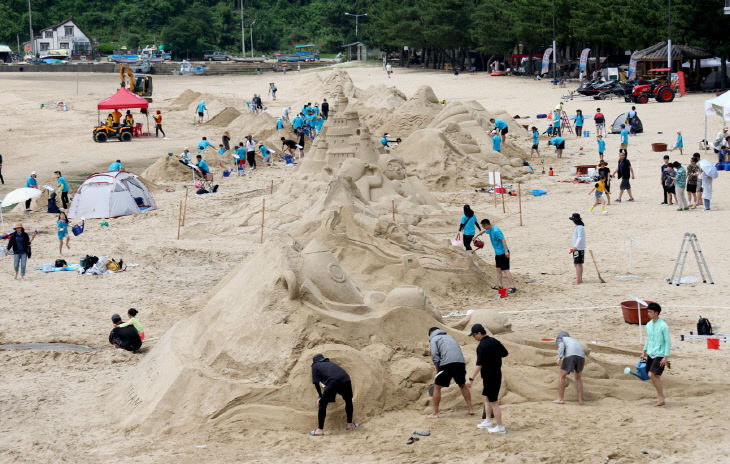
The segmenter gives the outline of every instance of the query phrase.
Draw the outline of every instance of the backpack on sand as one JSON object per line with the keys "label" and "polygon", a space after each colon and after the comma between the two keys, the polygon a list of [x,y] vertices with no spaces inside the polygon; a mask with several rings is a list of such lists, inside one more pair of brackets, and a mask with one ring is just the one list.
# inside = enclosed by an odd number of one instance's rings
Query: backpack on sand
{"label": "backpack on sand", "polygon": [[700,316],[697,325],[697,335],[713,335],[712,327],[709,320]]}

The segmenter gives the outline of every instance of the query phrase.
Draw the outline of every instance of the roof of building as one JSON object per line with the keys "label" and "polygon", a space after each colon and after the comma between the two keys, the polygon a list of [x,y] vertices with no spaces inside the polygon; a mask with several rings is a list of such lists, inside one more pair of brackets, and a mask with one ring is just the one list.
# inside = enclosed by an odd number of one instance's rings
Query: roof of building
{"label": "roof of building", "polygon": [[[634,52],[631,56],[631,60],[644,61],[659,61],[667,59],[667,42],[660,42],[645,49]],[[708,58],[714,56],[700,47],[685,45],[672,44],[671,54],[673,60],[679,60],[700,58]]]}
{"label": "roof of building", "polygon": [[345,44],[341,46],[344,48],[354,46],[365,46],[365,44],[361,42],[357,41],[349,44]]}
{"label": "roof of building", "polygon": [[74,17],[70,15],[70,17],[52,26],[45,28],[41,29],[40,32],[42,32],[48,30],[55,30],[61,26],[69,22],[73,22],[77,29],[78,28],[81,33],[87,37],[89,37],[75,21]]}

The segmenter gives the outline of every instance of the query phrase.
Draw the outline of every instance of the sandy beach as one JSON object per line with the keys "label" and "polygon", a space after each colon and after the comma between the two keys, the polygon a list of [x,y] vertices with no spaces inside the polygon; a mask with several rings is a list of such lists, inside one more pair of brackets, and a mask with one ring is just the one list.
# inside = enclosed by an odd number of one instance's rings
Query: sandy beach
{"label": "sandy beach", "polygon": [[[307,158],[296,168],[260,166],[254,175],[222,177],[214,155],[206,154],[220,188],[216,195],[189,195],[185,227],[177,241],[178,207],[185,198],[185,181],[163,178],[170,173],[160,169],[151,188],[159,209],[107,221],[91,219],[63,256],[71,263],[90,253],[134,263],[124,273],[83,277],[74,272],[42,273],[34,268],[59,258],[55,220],[40,203],[26,219],[19,207],[4,216],[5,232],[16,221],[38,232],[25,281],[13,281],[12,257],[0,258],[0,345],[62,343],[90,346],[94,351],[0,349],[3,374],[0,384],[0,461],[9,463],[192,462],[466,462],[545,463],[728,462],[727,345],[709,351],[703,341],[680,341],[680,335],[695,331],[699,315],[709,318],[718,333],[730,327],[724,277],[730,272],[724,229],[729,226],[726,173],[714,181],[712,211],[683,211],[661,204],[660,168],[663,154],[651,151],[652,142],[673,143],[677,129],[684,134],[685,154],[667,153],[685,166],[704,135],[704,101],[714,94],[690,94],[667,104],[636,105],[645,132],[631,137],[628,152],[637,178],[631,183],[636,202],[611,203],[607,214],[589,213],[591,184],[569,183],[571,166],[598,163],[593,120],[586,120],[589,139],[568,135],[562,160],[542,136],[539,158],[530,158],[527,132],[511,125],[507,161],[453,149],[451,161],[438,164],[439,153],[467,144],[488,152],[461,112],[450,119],[440,112],[477,102],[491,114],[520,115],[516,121],[544,130],[548,123],[535,115],[549,112],[577,83],[558,89],[545,80],[396,69],[390,80],[379,66],[338,66],[352,81],[334,80],[332,68],[282,74],[219,76],[155,76],[151,111],[162,110],[167,138],[143,137],[129,142],[94,143],[91,131],[97,120],[96,104],[119,87],[117,74],[80,74],[65,73],[0,73],[0,149],[4,180],[0,196],[22,186],[32,170],[38,171],[38,185],[55,184],[52,171],[61,170],[74,186],[119,158],[136,175],[189,146],[193,154],[202,135],[217,145],[226,129],[237,144],[247,132],[279,149],[274,123],[284,105],[296,109],[342,86],[375,145],[384,131],[404,130],[404,143],[391,153],[402,158],[408,176],[399,185],[409,193],[392,201],[386,196],[361,199],[348,183],[327,183]],[[445,390],[440,420],[427,420],[431,367],[425,327],[438,323],[457,336],[469,366],[474,363],[476,342],[467,337],[469,325],[488,315],[505,331],[495,335],[508,343],[501,402],[507,434],[495,436],[475,427],[478,418],[466,416],[457,387]],[[284,251],[289,235],[303,246],[320,238],[358,289],[385,293],[404,285],[420,285],[443,319],[383,306],[391,301],[371,300],[378,310],[368,320],[326,311],[307,313],[315,305],[287,299],[273,265],[292,259]],[[618,305],[634,296],[660,303],[672,334],[672,368],[664,374],[667,405],[657,409],[651,384],[623,374],[623,366],[634,366],[640,353],[639,328],[624,322]],[[302,365],[311,351],[334,346],[352,366],[357,431],[345,432],[341,400],[332,408],[323,439],[306,434],[316,423],[316,394]],[[517,292],[500,300],[490,286],[496,282],[493,253],[488,243],[473,261],[450,246],[464,203],[499,226],[509,242]],[[576,406],[574,383],[569,383],[565,405],[555,405],[557,374],[553,338],[564,329],[590,349],[585,406]],[[697,233],[715,284],[667,285],[685,232]],[[109,346],[110,315],[137,308],[148,336],[141,353],[133,354]],[[576,286],[570,250],[574,211],[584,216],[587,239],[606,284],[599,283],[593,263],[586,258],[584,284]],[[522,227],[517,196],[500,198],[476,191],[492,165],[511,175],[504,183],[521,188]],[[592,115],[599,106],[609,123],[632,106],[620,100],[598,101],[584,98],[565,102],[565,112]],[[257,118],[245,112],[245,101],[259,92],[269,109]],[[619,135],[608,135],[606,158],[612,171],[617,167]],[[212,122],[196,126],[193,108],[205,99]],[[401,257],[411,252],[422,263],[417,272],[400,271]],[[632,250],[632,280],[617,279],[628,272],[629,236],[636,240]],[[711,140],[722,127],[719,118],[709,118],[708,135]],[[431,435],[406,446],[413,430],[430,430]],[[262,200],[266,200],[265,244],[260,244]],[[520,152],[534,168],[534,175],[513,161]],[[690,254],[684,275],[701,276]],[[415,120],[422,107],[432,111],[432,122]],[[269,81],[279,88],[276,102],[266,95]],[[457,134],[435,148],[440,132]],[[445,104],[429,102],[424,84]],[[480,402],[481,382],[474,382],[474,405]],[[40,107],[64,101],[69,111]],[[348,238],[374,242],[358,248]],[[531,196],[531,189],[548,190],[545,196]],[[174,364],[166,364],[185,341]],[[701,155],[715,163],[711,150]]]}

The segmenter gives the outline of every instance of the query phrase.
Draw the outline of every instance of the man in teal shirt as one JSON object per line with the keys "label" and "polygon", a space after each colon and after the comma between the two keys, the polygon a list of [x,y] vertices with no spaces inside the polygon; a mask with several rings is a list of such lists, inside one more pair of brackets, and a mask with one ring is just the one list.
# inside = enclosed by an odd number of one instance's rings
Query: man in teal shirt
{"label": "man in teal shirt", "polygon": [[109,171],[111,172],[115,171],[119,171],[123,170],[123,166],[120,160],[117,160],[109,166]]}
{"label": "man in teal shirt", "polygon": [[625,124],[621,124],[620,126],[621,128],[620,137],[621,143],[621,147],[619,148],[626,149],[627,149],[628,143],[628,131],[626,128]]}
{"label": "man in teal shirt", "polygon": [[62,175],[60,171],[54,171],[57,178],[58,184],[58,189],[61,193],[61,197],[63,208],[66,209],[68,208],[69,199],[68,196],[69,189],[69,185],[65,178]]}
{"label": "man in teal shirt", "polygon": [[482,219],[481,223],[483,230],[473,238],[476,239],[479,235],[486,234],[488,235],[495,253],[495,260],[498,277],[498,289],[503,288],[503,274],[506,275],[509,284],[508,293],[515,293],[516,291],[510,269],[510,251],[503,233],[497,226],[491,224],[488,219]]}
{"label": "man in teal shirt", "polygon": [[647,311],[650,320],[646,325],[646,342],[644,346],[641,358],[646,361],[646,366],[649,376],[653,383],[658,395],[658,399],[655,406],[663,406],[665,402],[661,380],[661,376],[665,367],[668,363],[668,358],[670,354],[670,334],[668,326],[664,320],[660,318],[661,308],[659,304],[655,303],[649,303]]}

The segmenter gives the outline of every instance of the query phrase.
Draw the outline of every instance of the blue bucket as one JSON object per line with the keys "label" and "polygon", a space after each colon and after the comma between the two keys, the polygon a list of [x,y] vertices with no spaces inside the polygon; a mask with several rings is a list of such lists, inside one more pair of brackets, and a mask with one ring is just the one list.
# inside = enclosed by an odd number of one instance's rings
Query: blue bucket
{"label": "blue bucket", "polygon": [[583,131],[583,135],[585,138],[589,138],[590,136],[590,131],[586,130],[587,131]]}
{"label": "blue bucket", "polygon": [[228,170],[224,170],[223,173],[223,177],[229,177],[231,173],[232,172]]}
{"label": "blue bucket", "polygon": [[730,162],[725,162],[724,165],[724,170],[726,171],[730,171]]}
{"label": "blue bucket", "polygon": [[646,362],[644,361],[639,361],[636,365],[636,369],[637,377],[642,380],[644,381],[649,380],[649,377],[646,368]]}
{"label": "blue bucket", "polygon": [[538,189],[534,189],[531,191],[534,196],[536,196],[536,197],[545,195],[547,192],[546,190]]}
{"label": "blue bucket", "polygon": [[715,166],[718,171],[722,171],[725,170],[725,164],[724,162],[722,163],[717,163]]}

